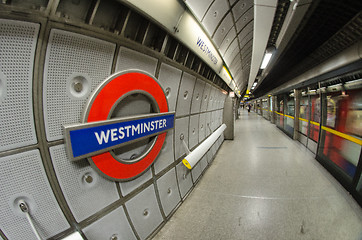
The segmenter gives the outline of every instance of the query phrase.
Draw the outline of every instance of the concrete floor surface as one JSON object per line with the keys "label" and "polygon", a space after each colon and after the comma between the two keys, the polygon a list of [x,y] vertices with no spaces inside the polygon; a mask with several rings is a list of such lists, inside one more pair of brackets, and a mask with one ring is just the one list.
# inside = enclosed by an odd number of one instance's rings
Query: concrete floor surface
{"label": "concrete floor surface", "polygon": [[153,240],[176,240],[187,239],[191,240],[238,239],[268,240],[295,239],[362,240],[362,210],[352,197],[348,193],[314,158],[313,154],[300,143],[291,139],[268,121],[254,113],[241,110],[241,118],[235,122],[235,139],[231,141],[226,140],[221,147],[212,164],[206,171],[203,177],[184,202],[160,231],[154,236]]}

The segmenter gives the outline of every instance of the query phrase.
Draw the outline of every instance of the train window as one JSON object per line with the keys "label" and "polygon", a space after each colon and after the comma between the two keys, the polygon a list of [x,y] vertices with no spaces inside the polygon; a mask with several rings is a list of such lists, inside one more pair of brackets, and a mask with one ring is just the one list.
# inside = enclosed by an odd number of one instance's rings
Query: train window
{"label": "train window", "polygon": [[279,127],[284,129],[284,115],[284,95],[279,95],[278,97],[277,95],[276,110],[276,125]]}
{"label": "train window", "polygon": [[287,105],[286,105],[285,124],[285,128],[284,128],[289,135],[292,136],[293,136],[294,132],[294,123],[295,107],[294,94],[290,94],[285,97],[287,98],[286,101]]}
{"label": "train window", "polygon": [[318,95],[311,95],[310,98],[309,106],[310,110],[310,117],[309,132],[308,137],[316,143],[317,143],[319,138],[320,120],[320,113],[321,115],[320,106],[320,99]]}
{"label": "train window", "polygon": [[340,172],[340,176],[345,178],[347,182],[351,182],[355,174],[358,163],[360,158],[361,150],[360,140],[362,139],[362,89],[348,90],[344,91],[342,87],[342,91],[335,91],[324,94],[323,108],[326,108],[324,119],[326,125],[322,127],[320,148],[317,155],[323,160],[332,166]]}
{"label": "train window", "polygon": [[305,136],[307,136],[308,132],[308,127],[309,113],[308,100],[308,96],[302,96],[300,100],[299,113],[299,132]]}

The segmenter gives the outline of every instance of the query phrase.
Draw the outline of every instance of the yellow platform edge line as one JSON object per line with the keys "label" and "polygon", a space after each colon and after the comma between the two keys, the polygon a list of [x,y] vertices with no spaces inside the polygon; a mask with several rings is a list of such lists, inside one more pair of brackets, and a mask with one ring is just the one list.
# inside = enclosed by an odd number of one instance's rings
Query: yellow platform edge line
{"label": "yellow platform edge line", "polygon": [[320,126],[320,123],[312,121],[309,122],[312,124],[318,126]]}
{"label": "yellow platform edge line", "polygon": [[362,140],[359,139],[344,133],[342,133],[333,129],[323,126],[322,125],[322,129],[333,134],[343,138],[347,140],[351,141],[357,144],[362,146]]}
{"label": "yellow platform edge line", "polygon": [[308,120],[303,118],[299,118],[299,120],[306,122],[310,122]]}
{"label": "yellow platform edge line", "polygon": [[285,115],[287,114],[283,115],[289,118],[294,119],[294,117],[289,115]]}

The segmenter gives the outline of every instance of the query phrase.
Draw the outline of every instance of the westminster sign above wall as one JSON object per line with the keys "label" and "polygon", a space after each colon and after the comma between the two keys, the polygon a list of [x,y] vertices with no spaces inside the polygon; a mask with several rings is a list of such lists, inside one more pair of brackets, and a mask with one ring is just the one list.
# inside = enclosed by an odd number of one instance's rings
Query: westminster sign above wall
{"label": "westminster sign above wall", "polygon": [[[65,132],[65,138],[68,154],[71,161],[75,161],[86,158],[98,172],[110,179],[119,181],[130,180],[138,176],[147,170],[157,157],[164,143],[167,131],[174,127],[174,112],[168,112],[168,106],[167,99],[163,90],[157,80],[143,72],[138,71],[134,72],[124,72],[113,75],[107,79],[96,89],[86,105],[81,123],[68,125],[64,126]],[[134,93],[143,94],[151,100],[157,113],[153,113],[120,118],[111,118],[112,113],[121,100]],[[150,137],[155,137],[151,143],[149,149],[141,157],[128,161],[124,161],[116,157],[112,150]]]}

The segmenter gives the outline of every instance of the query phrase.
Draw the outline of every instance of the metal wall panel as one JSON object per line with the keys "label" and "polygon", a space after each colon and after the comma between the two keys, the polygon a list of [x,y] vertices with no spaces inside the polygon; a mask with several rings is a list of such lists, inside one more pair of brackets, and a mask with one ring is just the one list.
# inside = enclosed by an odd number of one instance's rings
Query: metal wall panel
{"label": "metal wall panel", "polygon": [[206,126],[205,132],[206,138],[212,133],[210,129],[211,127],[211,112],[207,112],[206,114],[205,123],[205,128]]}
{"label": "metal wall panel", "polygon": [[159,155],[154,163],[155,174],[156,173],[157,174],[165,168],[174,162],[174,150],[173,146],[174,136],[174,130],[169,130],[166,137],[165,142],[163,146]]}
{"label": "metal wall panel", "polygon": [[[87,99],[93,90],[110,75],[116,45],[102,40],[74,33],[56,29],[52,29],[50,33],[44,68],[43,87],[43,99],[44,115],[47,139],[50,141],[63,139],[62,126],[66,124],[79,123]],[[78,92],[74,88],[74,83],[82,83],[82,91]]]}
{"label": "metal wall panel", "polygon": [[216,141],[212,146],[210,150],[211,150],[212,155],[214,158],[217,151],[217,147],[216,144],[217,146]]}
{"label": "metal wall panel", "polygon": [[202,0],[204,1],[196,0],[185,0],[185,2],[190,8],[198,19],[199,20],[201,21],[210,5],[213,1],[214,0]]}
{"label": "metal wall panel", "polygon": [[216,27],[217,27],[221,20],[229,9],[229,5],[227,1],[228,0],[215,0],[210,7],[207,12],[203,20],[202,19],[202,23],[209,35],[212,36],[215,31]]}
{"label": "metal wall panel", "polygon": [[99,175],[90,165],[86,159],[75,162],[71,162],[67,157],[64,145],[57,145],[59,146],[50,147],[50,152],[57,178],[66,200],[76,220],[79,222],[83,220],[109,205],[119,199],[119,198],[115,183],[108,180]]}
{"label": "metal wall panel", "polygon": [[175,120],[175,140],[174,144],[175,154],[175,158],[176,160],[185,155],[186,154],[186,150],[184,146],[182,139],[181,141],[181,136],[183,136],[183,138],[187,146],[188,146],[188,142],[189,122],[189,117],[183,117],[185,118],[180,118]]}
{"label": "metal wall panel", "polygon": [[209,97],[209,99],[207,107],[207,111],[211,111],[213,107],[215,99],[215,88],[211,86]]}
{"label": "metal wall panel", "polygon": [[176,206],[180,203],[181,199],[180,195],[176,178],[176,172],[174,168],[170,170],[160,178],[157,181],[157,185],[161,203],[162,205],[163,210],[166,216],[170,216],[169,215]]}
{"label": "metal wall panel", "polygon": [[216,111],[212,111],[211,114],[211,125],[210,123],[212,131],[215,131],[216,130],[216,126],[217,122],[216,115],[217,112]]}
{"label": "metal wall panel", "polygon": [[125,196],[127,195],[140,186],[152,178],[152,173],[150,168],[149,170],[145,172],[140,176],[139,176],[133,180],[125,182],[121,182],[120,185],[122,195]]}
{"label": "metal wall panel", "polygon": [[214,156],[212,153],[211,149],[209,150],[208,150],[207,154],[206,152],[207,161],[209,165],[212,163]]}
{"label": "metal wall panel", "polygon": [[1,184],[0,193],[0,228],[9,239],[36,239],[36,238],[25,215],[19,208],[19,200],[24,200],[28,206],[31,217],[37,225],[40,235],[45,239],[64,231],[70,227],[61,210],[54,196],[43,167],[41,157],[38,150],[34,150],[0,158],[0,180]]}
{"label": "metal wall panel", "polygon": [[205,112],[207,110],[207,106],[209,99],[210,92],[211,90],[211,86],[210,84],[206,84],[203,92],[201,106],[200,112]]}
{"label": "metal wall panel", "polygon": [[128,240],[137,239],[133,232],[132,228],[130,226],[125,214],[123,207],[118,207],[118,208],[100,219],[94,222],[88,226],[83,229],[82,230],[88,239],[111,239],[117,236],[117,239],[121,239]]}
{"label": "metal wall panel", "polygon": [[129,214],[132,222],[138,234],[141,239],[145,239],[161,224],[163,220],[157,201],[155,193],[154,185],[152,184],[125,204]]}
{"label": "metal wall panel", "polygon": [[145,71],[153,76],[155,75],[158,60],[154,58],[138,52],[124,47],[120,47],[115,70],[118,72],[126,70],[134,69],[141,70]]}
{"label": "metal wall panel", "polygon": [[184,165],[181,161],[176,167],[178,183],[180,192],[182,198],[184,198],[189,191],[193,185],[192,179],[191,176],[191,170],[190,170],[184,166]]}
{"label": "metal wall panel", "polygon": [[34,121],[32,100],[32,84],[35,52],[39,30],[39,24],[1,19],[0,22],[0,110],[0,151],[2,151],[25,146],[37,143]]}
{"label": "metal wall panel", "polygon": [[194,90],[191,105],[191,114],[195,113],[199,113],[200,111],[202,99],[203,92],[205,87],[206,82],[200,79],[197,79]]}
{"label": "metal wall panel", "polygon": [[203,173],[208,165],[207,158],[207,154],[205,154],[200,161],[202,167],[202,171]]}
{"label": "metal wall panel", "polygon": [[219,110],[218,111],[218,127],[222,125],[223,123],[223,110],[221,109]]}
{"label": "metal wall panel", "polygon": [[199,140],[199,114],[195,115],[190,116],[189,131],[189,149],[192,149],[198,144]]}
{"label": "metal wall panel", "polygon": [[203,171],[203,167],[201,161],[201,159],[192,169],[191,171],[193,183],[195,184],[201,175],[202,171]]}
{"label": "metal wall panel", "polygon": [[213,41],[214,41],[217,47],[220,47],[222,43],[222,42],[227,34],[233,26],[233,21],[231,12],[227,14],[227,15],[223,20],[220,25],[217,29],[213,37]]}
{"label": "metal wall panel", "polygon": [[208,113],[202,113],[201,115],[200,113],[199,124],[199,143],[200,143],[205,139],[206,135],[206,131],[205,129],[207,128],[206,123],[206,114]]}
{"label": "metal wall panel", "polygon": [[176,102],[178,95],[178,91],[180,83],[182,71],[176,68],[169,65],[163,63],[161,66],[159,76],[159,80],[166,94],[169,106],[169,111],[175,111],[176,107]]}
{"label": "metal wall panel", "polygon": [[179,92],[177,102],[176,109],[176,116],[184,116],[190,114],[191,102],[193,94],[194,86],[195,86],[196,78],[190,74],[184,72],[182,78],[181,83],[179,88]]}

